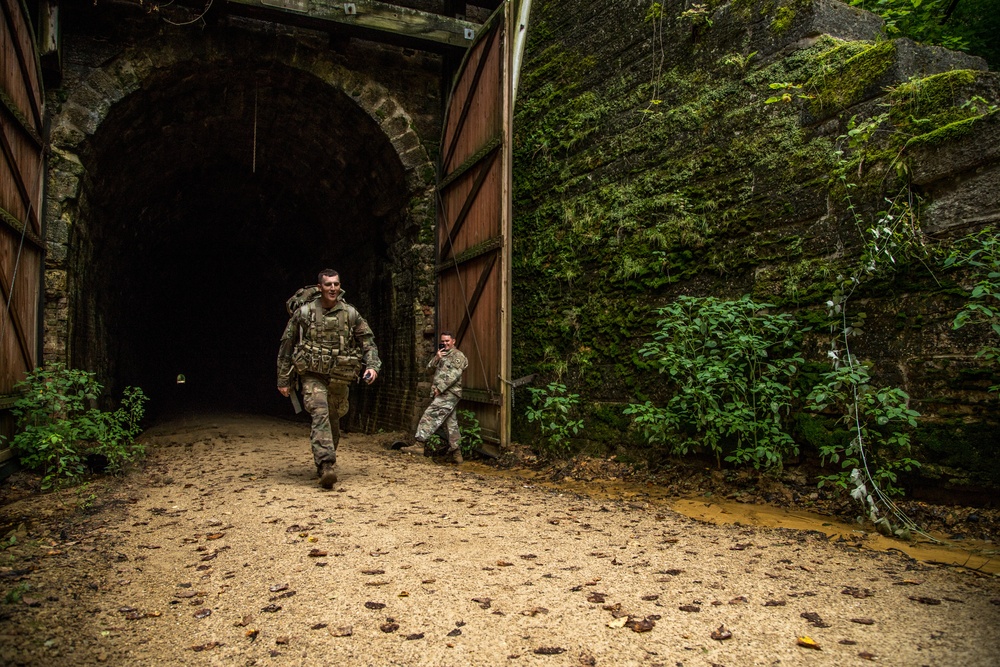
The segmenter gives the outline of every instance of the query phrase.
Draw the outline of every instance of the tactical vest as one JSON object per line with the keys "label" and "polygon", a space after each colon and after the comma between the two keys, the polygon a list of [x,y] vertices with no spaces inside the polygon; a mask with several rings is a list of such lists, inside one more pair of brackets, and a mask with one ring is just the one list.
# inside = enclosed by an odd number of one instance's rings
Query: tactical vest
{"label": "tactical vest", "polygon": [[300,332],[300,341],[293,354],[293,365],[299,374],[310,372],[329,376],[333,379],[349,382],[357,378],[361,365],[361,351],[354,338],[353,331],[360,315],[354,307],[342,302],[339,307],[325,315],[320,300],[315,300],[300,307],[300,316],[303,322]]}

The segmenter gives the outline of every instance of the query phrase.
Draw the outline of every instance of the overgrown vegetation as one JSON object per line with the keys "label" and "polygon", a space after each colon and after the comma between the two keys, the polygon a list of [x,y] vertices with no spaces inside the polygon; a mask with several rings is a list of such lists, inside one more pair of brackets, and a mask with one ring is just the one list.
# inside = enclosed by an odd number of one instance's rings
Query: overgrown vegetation
{"label": "overgrown vegetation", "polygon": [[[734,464],[776,469],[801,446],[822,457],[828,469],[821,482],[878,504],[903,489],[903,472],[917,466],[916,414],[894,365],[890,346],[906,346],[926,312],[896,314],[897,331],[890,330],[897,297],[927,293],[930,314],[950,299],[953,287],[938,284],[936,247],[920,229],[924,190],[910,186],[914,155],[974,132],[996,112],[994,76],[969,69],[915,78],[886,90],[882,79],[897,75],[901,50],[891,41],[841,41],[826,37],[778,57],[758,58],[754,39],[733,42],[727,54],[712,37],[729,26],[701,22],[701,8],[684,16],[653,1],[628,20],[653,33],[649,57],[630,59],[619,75],[597,81],[592,66],[599,46],[581,32],[563,40],[546,33],[545,7],[534,26],[545,47],[534,52],[540,62],[567,64],[555,79],[540,78],[524,85],[518,102],[515,146],[514,363],[519,373],[537,372],[581,396],[572,416],[587,426],[559,446],[562,453],[599,444],[645,447],[651,456],[701,449]],[[716,295],[713,307],[739,309],[744,292],[753,303],[774,305],[754,312],[761,317],[792,311],[807,340],[757,358],[734,343],[732,358],[708,344],[692,321],[707,302],[686,295]],[[682,305],[687,298],[688,320],[664,326],[666,304]],[[752,9],[792,24],[800,5],[775,15],[771,4]],[[607,415],[624,403],[637,428]],[[808,374],[796,362],[780,363],[797,355],[810,359]],[[693,343],[686,346],[677,337],[686,327]],[[751,324],[746,335],[768,339]],[[552,25],[564,26],[553,4]],[[527,421],[533,438],[541,420]]]}
{"label": "overgrown vegetation", "polygon": [[[988,326],[992,334],[986,344],[978,351],[977,356],[989,363],[995,368],[1000,355],[1000,282],[1000,236],[994,228],[986,228],[969,239],[970,249],[956,249],[945,261],[946,267],[970,267],[973,278],[976,282],[969,293],[968,301],[955,317],[953,324],[953,329],[960,329],[968,324],[973,323]],[[1000,385],[994,385],[989,390],[995,392],[1000,391]]]}
{"label": "overgrown vegetation", "polygon": [[109,412],[91,406],[103,389],[91,372],[67,368],[62,364],[52,364],[36,369],[14,387],[24,393],[15,401],[12,412],[17,418],[18,432],[10,442],[25,467],[42,472],[42,489],[78,483],[90,468],[102,468],[114,473],[122,471],[126,465],[144,455],[144,445],[135,439],[140,432],[147,398],[139,387],[126,387],[119,409]]}
{"label": "overgrown vegetation", "polygon": [[629,405],[624,413],[633,417],[650,445],[667,448],[674,455],[707,449],[719,459],[727,451],[726,460],[738,464],[751,464],[756,468],[780,468],[785,458],[798,453],[798,447],[783,425],[797,392],[792,382],[803,361],[799,349],[802,330],[790,314],[766,312],[773,306],[757,303],[746,297],[738,301],[680,296],[671,304],[656,311],[660,318],[652,340],[638,350],[649,366],[661,373],[673,393],[665,405],[658,406],[649,401]]}
{"label": "overgrown vegetation", "polygon": [[993,70],[1000,66],[1000,46],[996,37],[1000,32],[1000,3],[996,0],[849,0],[849,4],[879,14],[885,21],[885,29],[890,37],[906,36],[918,42],[968,52],[985,58]]}
{"label": "overgrown vegetation", "polygon": [[570,439],[579,434],[584,425],[582,420],[573,418],[580,399],[579,394],[569,393],[566,386],[553,381],[544,388],[529,388],[532,398],[532,404],[526,409],[526,416],[529,422],[537,422],[542,436],[542,451],[554,455],[565,455],[570,449]]}

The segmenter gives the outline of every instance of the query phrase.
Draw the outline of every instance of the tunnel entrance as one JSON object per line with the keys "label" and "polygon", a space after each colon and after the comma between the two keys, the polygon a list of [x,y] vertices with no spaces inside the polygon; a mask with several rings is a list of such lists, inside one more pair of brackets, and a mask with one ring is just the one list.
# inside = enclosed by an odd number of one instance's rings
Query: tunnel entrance
{"label": "tunnel entrance", "polygon": [[416,289],[408,249],[416,240],[418,226],[407,222],[410,193],[397,151],[377,122],[353,98],[310,74],[279,63],[248,63],[234,59],[230,62],[184,63],[154,72],[137,91],[113,106],[79,154],[86,176],[81,180],[79,211],[70,236],[67,270],[71,299],[68,334],[71,366],[95,370],[116,395],[127,385],[140,386],[151,398],[149,409],[154,416],[180,411],[231,410],[291,415],[289,404],[275,389],[275,358],[279,339],[287,318],[284,302],[298,287],[316,282],[317,271],[328,267],[340,270],[347,298],[371,323],[386,367],[376,386],[352,388],[352,410],[347,422],[357,428],[406,423],[406,397],[412,392]]}

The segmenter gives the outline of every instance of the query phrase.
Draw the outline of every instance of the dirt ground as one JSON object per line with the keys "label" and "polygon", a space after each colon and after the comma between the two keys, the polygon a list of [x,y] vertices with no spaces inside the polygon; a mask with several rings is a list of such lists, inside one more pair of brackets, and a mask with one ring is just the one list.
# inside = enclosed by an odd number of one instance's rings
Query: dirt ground
{"label": "dirt ground", "polygon": [[307,424],[247,416],[213,416],[163,423],[144,435],[151,453],[144,466],[121,481],[103,480],[81,489],[28,497],[0,506],[0,665],[721,665],[858,665],[870,660],[887,665],[995,665],[994,636],[1000,620],[1000,578],[982,571],[928,564],[813,531],[707,524],[684,517],[656,499],[619,499],[536,483],[527,477],[473,463],[456,466],[388,449],[397,434],[346,436],[340,447],[339,483],[329,492],[318,487],[308,448]]}

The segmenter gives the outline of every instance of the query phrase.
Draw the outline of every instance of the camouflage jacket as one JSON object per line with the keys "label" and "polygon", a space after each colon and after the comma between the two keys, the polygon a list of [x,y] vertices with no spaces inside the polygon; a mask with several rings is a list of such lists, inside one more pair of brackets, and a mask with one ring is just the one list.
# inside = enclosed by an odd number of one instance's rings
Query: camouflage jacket
{"label": "camouflage jacket", "polygon": [[433,386],[441,394],[449,392],[460,398],[462,393],[462,374],[469,364],[466,357],[458,348],[454,348],[439,360],[436,354],[428,363],[428,368],[434,368]]}
{"label": "camouflage jacket", "polygon": [[280,344],[277,359],[277,387],[289,387],[295,364],[294,359],[303,348],[308,348],[329,354],[332,358],[341,361],[340,366],[346,370],[353,364],[343,363],[351,360],[359,369],[361,360],[366,367],[378,372],[382,365],[372,331],[368,324],[355,308],[343,300],[343,293],[332,308],[324,309],[318,300],[307,303],[294,311],[285,328]]}

